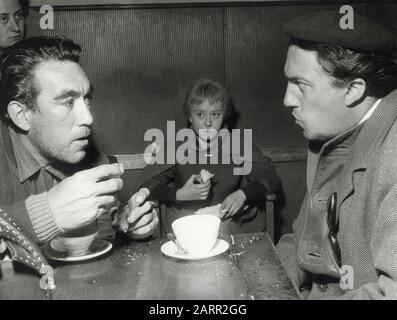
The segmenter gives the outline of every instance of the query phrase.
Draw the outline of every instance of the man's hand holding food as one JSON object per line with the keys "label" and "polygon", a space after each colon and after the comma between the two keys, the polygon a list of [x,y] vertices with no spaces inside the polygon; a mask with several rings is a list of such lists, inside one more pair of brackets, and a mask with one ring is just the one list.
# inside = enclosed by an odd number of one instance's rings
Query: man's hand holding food
{"label": "man's hand holding food", "polygon": [[147,200],[151,192],[146,188],[142,188],[132,196],[126,206],[119,209],[112,224],[120,229],[123,233],[127,233],[131,238],[137,240],[144,239],[153,234],[157,227],[159,222],[157,211],[153,208],[153,204],[151,201]]}
{"label": "man's hand holding food", "polygon": [[[114,211],[120,204],[116,193],[121,190],[123,186],[123,182],[121,177],[124,172],[123,166],[119,164],[109,164],[100,166],[90,169],[81,171],[62,181],[58,184],[48,191],[48,200],[50,208],[60,229],[66,232],[86,225],[97,219],[103,214]],[[154,210],[151,201],[146,201],[150,193],[147,188],[141,189],[131,197],[128,204],[123,208],[119,207],[117,211],[114,224],[118,225],[123,232],[127,233],[134,239],[143,239],[153,234],[157,227],[159,221],[156,210]]]}

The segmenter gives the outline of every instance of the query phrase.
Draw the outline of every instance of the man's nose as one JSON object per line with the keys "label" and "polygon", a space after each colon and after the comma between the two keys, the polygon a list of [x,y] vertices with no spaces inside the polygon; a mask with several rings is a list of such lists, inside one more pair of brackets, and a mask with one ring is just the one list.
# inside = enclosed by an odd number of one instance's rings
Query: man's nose
{"label": "man's nose", "polygon": [[299,101],[297,98],[295,92],[294,94],[294,89],[292,85],[293,84],[288,84],[287,87],[283,101],[283,104],[287,107],[299,107]]}
{"label": "man's nose", "polygon": [[11,16],[10,17],[10,21],[9,19],[10,26],[10,30],[14,32],[20,32],[21,30],[20,26],[16,20],[15,17]]}
{"label": "man's nose", "polygon": [[80,108],[78,108],[78,124],[81,125],[91,126],[93,124],[93,120],[94,120],[88,104],[84,101],[85,102],[81,102]]}

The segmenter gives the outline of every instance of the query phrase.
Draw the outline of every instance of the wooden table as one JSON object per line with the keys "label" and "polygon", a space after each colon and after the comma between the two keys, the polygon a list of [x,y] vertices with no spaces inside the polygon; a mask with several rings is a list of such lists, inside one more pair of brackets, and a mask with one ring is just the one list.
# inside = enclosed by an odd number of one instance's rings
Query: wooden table
{"label": "wooden table", "polygon": [[[181,299],[194,300],[217,300],[298,299],[297,294],[278,258],[273,244],[267,234],[263,233],[234,234],[236,255],[232,255],[229,251],[221,255],[206,260],[194,261],[181,261],[164,256],[160,250],[161,245],[168,240],[158,239],[147,242],[133,242],[115,245],[110,253],[95,260],[77,263],[51,263],[55,269],[55,279],[57,287],[54,293],[54,299],[120,299],[177,300]],[[43,298],[41,292],[34,287],[38,287],[38,275],[32,283],[32,274],[15,269],[4,273],[0,282],[0,299],[14,298],[23,299]]]}

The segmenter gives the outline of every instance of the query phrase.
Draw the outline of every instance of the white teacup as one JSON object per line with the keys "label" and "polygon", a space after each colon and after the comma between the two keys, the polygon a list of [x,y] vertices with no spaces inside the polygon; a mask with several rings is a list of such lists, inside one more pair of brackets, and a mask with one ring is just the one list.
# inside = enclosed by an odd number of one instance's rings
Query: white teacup
{"label": "white teacup", "polygon": [[98,234],[99,231],[95,224],[91,224],[75,230],[69,231],[59,236],[51,241],[51,246],[54,250],[62,252],[66,252],[68,256],[80,256],[85,254],[89,252],[89,249],[92,243]]}
{"label": "white teacup", "polygon": [[196,214],[183,217],[176,220],[172,223],[172,229],[177,239],[183,248],[191,255],[202,255],[208,253],[214,246],[219,232],[220,224],[220,218],[212,215],[203,214],[197,215]]}

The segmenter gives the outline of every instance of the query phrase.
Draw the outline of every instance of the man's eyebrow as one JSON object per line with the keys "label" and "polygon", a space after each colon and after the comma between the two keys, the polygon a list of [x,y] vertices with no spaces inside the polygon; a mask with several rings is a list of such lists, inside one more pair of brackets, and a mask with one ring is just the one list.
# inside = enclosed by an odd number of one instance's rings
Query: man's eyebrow
{"label": "man's eyebrow", "polygon": [[80,92],[73,90],[66,90],[68,91],[63,91],[53,99],[56,100],[62,100],[68,98],[78,98],[80,96]]}
{"label": "man's eyebrow", "polygon": [[311,82],[306,79],[300,76],[293,76],[289,77],[285,75],[285,77],[288,81],[293,82],[298,82],[303,80],[304,81],[308,83],[309,83]]}
{"label": "man's eyebrow", "polygon": [[[79,91],[71,90],[67,90],[63,91],[53,99],[57,101],[58,101],[69,98],[77,98],[81,96],[81,94]],[[93,87],[91,84],[90,87],[88,91],[84,96],[85,97],[92,97]]]}
{"label": "man's eyebrow", "polygon": [[20,9],[12,13],[5,12],[7,13],[1,13],[0,11],[0,16],[10,16],[11,14],[13,15],[19,13],[23,13],[27,10],[21,9]]}

